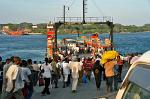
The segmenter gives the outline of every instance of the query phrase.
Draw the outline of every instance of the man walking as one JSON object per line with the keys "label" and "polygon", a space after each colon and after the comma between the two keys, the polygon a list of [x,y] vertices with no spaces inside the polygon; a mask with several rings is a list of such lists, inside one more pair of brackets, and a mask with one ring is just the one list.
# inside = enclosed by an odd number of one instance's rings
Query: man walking
{"label": "man walking", "polygon": [[21,59],[18,57],[14,57],[14,64],[11,65],[6,73],[6,91],[3,93],[1,98],[4,99],[9,99],[13,96],[15,96],[16,99],[24,99],[21,89],[24,87],[24,83],[23,79],[24,81],[24,75],[23,77],[22,71],[20,66],[21,62]]}
{"label": "man walking", "polygon": [[9,68],[13,63],[13,56],[10,60],[9,57],[7,60],[6,58],[6,63],[3,68],[3,88],[2,88],[4,92],[6,90],[5,85],[6,87],[6,73]]}
{"label": "man walking", "polygon": [[75,93],[76,93],[76,89],[78,81],[79,76],[80,64],[78,61],[77,57],[73,57],[71,63],[69,65],[71,69],[72,77],[72,81],[73,79],[72,84],[72,92]]}

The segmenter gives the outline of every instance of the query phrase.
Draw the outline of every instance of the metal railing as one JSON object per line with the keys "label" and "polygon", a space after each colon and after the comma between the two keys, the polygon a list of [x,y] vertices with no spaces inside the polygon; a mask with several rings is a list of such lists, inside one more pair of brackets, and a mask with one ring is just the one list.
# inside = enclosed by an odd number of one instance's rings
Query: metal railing
{"label": "metal railing", "polygon": [[[98,22],[107,22],[105,21],[113,22],[113,18],[109,16],[104,16],[102,17],[87,17],[85,18],[85,22],[89,23]],[[83,18],[81,17],[65,17],[65,22],[71,22],[69,23],[73,22],[74,24],[74,22],[79,23],[83,21]],[[54,20],[54,22],[64,22],[64,17],[56,17]]]}

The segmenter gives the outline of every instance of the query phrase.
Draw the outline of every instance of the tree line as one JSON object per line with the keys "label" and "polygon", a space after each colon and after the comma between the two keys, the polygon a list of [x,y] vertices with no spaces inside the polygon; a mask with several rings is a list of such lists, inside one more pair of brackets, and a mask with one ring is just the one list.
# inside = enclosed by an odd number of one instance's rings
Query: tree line
{"label": "tree line", "polygon": [[[64,25],[66,26],[62,25],[59,29],[58,32],[61,34],[77,33],[85,33],[83,34],[90,33],[96,33],[94,32],[101,33],[106,33],[110,32],[110,28],[106,25],[102,24],[86,24],[82,25],[82,24],[80,25]],[[16,24],[9,23],[7,24],[0,24],[0,30],[4,29],[3,28],[3,26],[9,26],[9,29],[13,31],[20,29],[23,29],[27,31],[28,32],[37,33],[41,33],[46,34],[47,30],[47,23],[42,23],[36,24],[37,28],[35,28],[31,27],[35,24],[31,23],[23,22],[24,23]],[[130,32],[139,32],[150,31],[150,24],[146,24],[142,26],[130,25],[114,24],[114,31],[115,33]]]}

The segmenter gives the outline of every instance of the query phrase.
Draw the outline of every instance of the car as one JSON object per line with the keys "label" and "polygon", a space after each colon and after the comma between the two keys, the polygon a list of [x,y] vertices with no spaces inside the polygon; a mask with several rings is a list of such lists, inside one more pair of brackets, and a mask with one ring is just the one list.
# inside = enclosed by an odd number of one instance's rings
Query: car
{"label": "car", "polygon": [[149,52],[144,53],[138,60],[133,63],[128,71],[122,84],[117,94],[116,99],[150,99],[150,76],[149,78],[150,74],[150,51],[147,51]]}

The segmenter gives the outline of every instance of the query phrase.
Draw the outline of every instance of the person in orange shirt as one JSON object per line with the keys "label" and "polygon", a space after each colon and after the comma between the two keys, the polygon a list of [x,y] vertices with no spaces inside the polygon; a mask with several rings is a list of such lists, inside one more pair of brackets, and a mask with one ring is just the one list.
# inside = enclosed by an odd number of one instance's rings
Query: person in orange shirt
{"label": "person in orange shirt", "polygon": [[114,67],[117,63],[117,61],[113,60],[108,60],[104,65],[105,72],[106,78],[106,79],[107,92],[112,92],[113,88],[112,88],[114,76],[115,75],[114,72]]}

